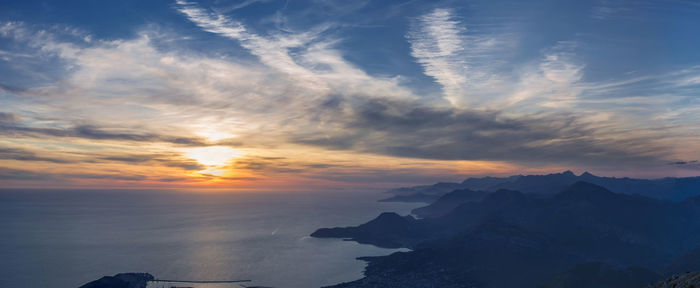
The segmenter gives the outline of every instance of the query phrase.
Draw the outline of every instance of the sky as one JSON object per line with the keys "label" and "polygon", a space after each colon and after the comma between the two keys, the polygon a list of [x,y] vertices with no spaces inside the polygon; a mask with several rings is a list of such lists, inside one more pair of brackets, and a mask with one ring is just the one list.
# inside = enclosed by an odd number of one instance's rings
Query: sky
{"label": "sky", "polygon": [[365,189],[461,180],[469,176],[539,174],[569,170],[603,175],[654,178],[700,175],[700,2],[691,0],[411,1],[262,0],[164,1],[1,1],[0,6],[0,188],[161,188],[247,190]]}

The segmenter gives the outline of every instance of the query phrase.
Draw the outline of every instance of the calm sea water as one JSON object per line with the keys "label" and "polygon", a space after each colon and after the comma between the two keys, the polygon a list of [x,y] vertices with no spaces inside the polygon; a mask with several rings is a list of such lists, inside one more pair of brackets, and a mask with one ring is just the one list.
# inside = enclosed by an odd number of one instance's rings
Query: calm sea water
{"label": "calm sea water", "polygon": [[[307,236],[316,229],[322,227],[355,225],[366,222],[385,210],[406,214],[416,204],[384,203],[375,202],[384,195],[373,193],[246,193],[210,194],[122,191],[80,191],[25,191],[19,192],[3,191],[0,195],[0,288],[40,287],[73,288],[102,276],[125,272],[148,272],[162,279],[213,280],[253,279],[252,285],[294,288],[318,287],[360,278],[365,263],[354,258],[359,256],[384,255],[395,251],[333,239],[315,239]],[[236,284],[222,285],[196,285],[196,287],[241,287]]]}

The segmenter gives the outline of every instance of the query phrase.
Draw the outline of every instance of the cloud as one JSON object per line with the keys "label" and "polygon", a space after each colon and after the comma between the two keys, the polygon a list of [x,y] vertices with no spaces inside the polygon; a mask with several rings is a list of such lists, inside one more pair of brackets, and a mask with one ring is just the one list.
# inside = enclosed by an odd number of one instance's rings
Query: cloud
{"label": "cloud", "polygon": [[180,155],[172,153],[162,153],[160,154],[129,154],[113,155],[101,156],[97,158],[99,160],[121,162],[132,164],[141,164],[143,163],[161,165],[169,167],[176,167],[192,171],[199,171],[204,170],[208,167],[191,159],[187,159]]}
{"label": "cloud", "polygon": [[163,153],[141,154],[121,153],[94,151],[90,153],[78,153],[70,151],[51,151],[51,152],[0,146],[0,159],[20,161],[36,161],[70,165],[79,164],[90,164],[116,162],[126,163],[134,165],[138,164],[141,165],[145,164],[149,165],[181,168],[185,170],[194,171],[206,170],[206,166],[192,159],[188,159],[181,154],[177,153]]}
{"label": "cloud", "polygon": [[12,113],[4,112],[0,112],[0,123],[7,122],[14,122],[19,119]]}
{"label": "cloud", "polygon": [[172,177],[155,177],[125,172],[113,173],[87,173],[76,172],[68,173],[48,171],[39,172],[25,169],[17,169],[4,167],[0,167],[0,180],[15,180],[24,181],[28,180],[37,181],[46,181],[63,182],[74,180],[113,180],[134,182],[145,181],[172,182],[176,182],[181,180],[184,178]]}
{"label": "cloud", "polygon": [[[26,91],[26,89],[22,87],[13,86],[9,85],[5,85],[1,83],[0,84],[0,90],[16,93],[17,92],[21,92]],[[8,60],[10,59],[5,59]],[[2,113],[1,111],[0,113]]]}
{"label": "cloud", "polygon": [[[537,65],[523,68],[518,75],[518,79],[508,99],[509,105],[532,106],[546,107],[550,109],[555,108],[569,108],[578,101],[584,90],[586,85],[582,82],[584,65],[578,63],[575,51],[579,44],[575,41],[559,41],[552,47],[546,50],[543,54]],[[593,90],[591,86],[588,90]]]}
{"label": "cloud", "polygon": [[499,73],[517,41],[516,37],[505,28],[494,29],[488,33],[484,31],[470,31],[455,15],[454,11],[450,9],[439,8],[421,16],[413,23],[412,28],[406,36],[411,46],[411,54],[423,68],[425,74],[433,78],[442,86],[444,98],[452,105],[458,107],[477,107],[487,105],[502,105],[501,101],[507,94],[512,92],[508,89],[509,83],[514,81],[511,75]]}
{"label": "cloud", "polygon": [[54,178],[50,175],[45,174],[39,172],[21,169],[15,169],[3,167],[0,167],[0,180],[49,180]]}
{"label": "cloud", "polygon": [[[230,6],[220,10],[224,12],[228,12],[241,9],[258,3],[267,3],[275,1],[273,0],[245,0],[238,3],[234,4]],[[182,2],[178,2],[178,3],[182,5]]]}
{"label": "cloud", "polygon": [[118,131],[123,129],[114,130],[110,131],[106,129],[89,125],[82,125],[64,129],[58,128],[30,127],[15,125],[6,125],[0,124],[0,134],[14,136],[35,137],[39,138],[46,137],[63,137],[78,138],[94,140],[117,141],[150,142],[165,142],[178,145],[189,146],[205,146],[209,145],[204,139],[196,137],[183,137],[167,135],[161,135],[148,132],[142,133],[131,131]]}
{"label": "cloud", "polygon": [[59,178],[64,178],[72,179],[70,178],[87,179],[96,179],[105,180],[103,179],[111,180],[134,181],[140,181],[149,179],[144,175],[130,175],[122,173],[115,174],[101,173],[100,174],[96,173],[72,173],[68,174],[61,174]]}
{"label": "cloud", "polygon": [[454,107],[477,109],[480,108],[534,112],[574,105],[583,92],[583,70],[585,66],[578,61],[576,51],[579,45],[576,40],[559,41],[551,47],[543,50],[540,59],[515,65],[509,61],[516,62],[516,59],[509,59],[518,49],[519,38],[508,25],[480,31],[472,31],[454,15],[454,10],[438,8],[418,18],[413,25],[406,37],[411,45],[411,54],[423,68],[425,75],[432,77],[442,87],[444,98]]}
{"label": "cloud", "polygon": [[3,147],[0,147],[0,159],[4,159],[22,161],[39,161],[56,163],[61,164],[71,163],[75,163],[75,161],[64,159],[49,157],[42,156],[38,155],[34,152],[23,149]]}
{"label": "cloud", "polygon": [[341,52],[333,48],[339,40],[321,37],[335,25],[322,23],[303,32],[297,33],[287,31],[283,32],[270,33],[266,35],[257,34],[249,31],[244,24],[219,13],[206,10],[193,3],[180,0],[177,2],[179,11],[185,15],[190,21],[200,27],[205,31],[217,34],[230,39],[236,40],[252,54],[258,57],[261,62],[278,73],[282,73],[286,79],[276,79],[280,81],[294,83],[291,88],[293,93],[303,93],[303,97],[298,97],[294,99],[315,105],[326,101],[328,97],[336,94],[349,95],[361,94],[365,97],[380,94],[384,97],[409,98],[414,96],[407,88],[401,87],[397,77],[371,76],[346,60]]}
{"label": "cloud", "polygon": [[334,163],[316,162],[312,160],[308,160],[292,159],[284,157],[271,157],[250,155],[235,159],[231,165],[231,167],[234,171],[241,170],[253,171],[257,173],[294,173],[308,175],[318,173],[322,171],[325,173],[330,171],[330,169],[339,169],[341,170],[349,168],[347,164]]}
{"label": "cloud", "polygon": [[454,105],[460,104],[463,92],[463,86],[468,82],[466,73],[468,68],[466,61],[460,57],[461,52],[465,50],[465,38],[462,34],[467,30],[460,26],[458,21],[452,20],[451,10],[446,9],[435,9],[434,11],[419,18],[420,26],[407,35],[411,43],[411,55],[423,66],[426,75],[433,77],[443,88],[446,99]]}
{"label": "cloud", "polygon": [[277,35],[271,39],[249,32],[247,28],[241,23],[229,18],[224,15],[213,12],[209,12],[204,9],[200,8],[194,3],[179,0],[175,2],[179,5],[178,10],[185,15],[194,23],[205,31],[222,35],[223,36],[240,41],[241,45],[249,50],[254,54],[259,57],[262,62],[267,65],[288,74],[299,75],[299,78],[313,78],[314,75],[307,69],[297,64],[288,53],[288,48],[300,47],[305,45],[314,39],[314,33],[309,33],[286,35]]}
{"label": "cloud", "polygon": [[296,161],[284,161],[280,159],[274,160],[265,159],[264,157],[248,157],[240,159],[236,159],[231,168],[235,171],[238,170],[243,170],[254,171],[257,173],[299,173],[307,171]]}
{"label": "cloud", "polygon": [[665,156],[666,146],[646,138],[620,137],[570,115],[556,113],[516,117],[509,116],[501,112],[421,106],[414,103],[382,100],[384,101],[368,101],[353,107],[350,113],[338,118],[341,132],[336,134],[316,133],[297,135],[296,142],[336,149],[354,150],[361,152],[416,158],[450,160],[494,160],[541,164],[553,161],[573,164],[604,165],[621,162],[630,163],[647,162]]}
{"label": "cloud", "polygon": [[[625,2],[605,0],[597,0],[593,2],[591,10],[591,18],[597,20],[609,20],[619,18],[628,19],[632,19],[640,13],[630,13],[641,8],[654,7],[654,5],[662,2],[655,3],[655,1],[631,1]],[[661,4],[666,5],[667,3]]]}
{"label": "cloud", "polygon": [[[624,152],[619,143],[633,141],[632,136],[612,141],[596,139],[602,132],[589,123],[579,120],[576,115],[565,116],[556,113],[511,115],[499,109],[447,108],[412,100],[420,98],[391,78],[372,77],[343,59],[343,55],[329,43],[308,35],[288,34],[285,42],[251,33],[241,23],[180,0],[179,10],[204,30],[238,40],[272,70],[199,56],[185,56],[180,53],[154,50],[153,38],[146,33],[134,40],[98,44],[85,48],[70,48],[71,53],[58,53],[74,61],[76,72],[65,82],[73,85],[67,90],[101,96],[89,99],[103,106],[115,97],[158,112],[148,119],[163,126],[163,115],[178,115],[177,121],[187,123],[190,118],[208,124],[226,121],[239,128],[236,134],[245,141],[234,141],[240,145],[263,145],[261,139],[271,139],[282,144],[286,141],[328,148],[412,158],[462,160],[562,161],[593,161],[588,159],[624,159],[631,162],[660,155],[636,148]],[[474,63],[473,75],[484,74],[481,56],[488,58],[491,45],[487,38],[469,38],[451,17],[450,10],[437,10],[422,19],[410,38],[416,56],[424,61],[425,67],[452,69],[452,65],[438,66],[439,58],[464,58]],[[577,43],[561,42],[543,54],[541,61],[520,76],[523,80],[512,85],[519,93],[515,102],[525,103],[527,99],[548,99],[552,101],[569,101],[579,95],[573,90],[581,79],[581,66],[574,63],[572,51]],[[149,131],[81,125],[64,128],[22,126],[15,124],[0,126],[5,135],[68,137],[107,141],[162,142],[177,145],[208,145],[207,141],[197,137],[178,137]],[[298,172],[300,168],[263,166],[258,162],[247,163],[246,169],[268,169]],[[48,41],[43,47],[70,47],[70,45]],[[300,77],[322,82],[319,86],[310,82],[294,81]],[[288,47],[302,48],[293,59]],[[255,125],[260,129],[235,124],[242,121]],[[144,159],[137,157],[111,160],[140,161]],[[71,100],[77,103],[86,99],[82,96]],[[236,107],[239,102],[246,103],[245,107]],[[460,47],[470,39],[472,44]],[[316,70],[307,67],[328,67]],[[239,80],[244,74],[246,81]]]}
{"label": "cloud", "polygon": [[679,161],[668,163],[668,165],[684,165],[695,164],[699,162],[696,160],[692,160],[690,161]]}

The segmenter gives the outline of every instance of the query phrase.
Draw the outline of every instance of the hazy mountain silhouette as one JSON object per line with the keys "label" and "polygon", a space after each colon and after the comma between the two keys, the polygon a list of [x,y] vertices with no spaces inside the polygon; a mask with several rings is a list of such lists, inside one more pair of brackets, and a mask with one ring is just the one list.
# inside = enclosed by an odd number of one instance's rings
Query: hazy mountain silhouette
{"label": "hazy mountain silhouette", "polygon": [[439,183],[431,185],[397,188],[386,192],[402,197],[391,197],[382,201],[415,202],[420,201],[406,201],[406,199],[420,198],[429,201],[431,196],[436,199],[445,194],[458,189],[467,189],[481,191],[496,191],[500,189],[516,190],[525,193],[548,195],[556,193],[575,182],[582,181],[602,186],[615,193],[644,195],[651,198],[681,201],[687,198],[700,195],[700,177],[649,179],[644,179],[605,177],[597,176],[587,172],[577,175],[570,171],[544,175],[518,175],[507,177],[495,177],[469,178],[460,183]]}
{"label": "hazy mountain silhouette", "polygon": [[436,201],[429,205],[424,207],[413,209],[411,213],[423,218],[444,216],[458,206],[465,203],[475,201],[479,201],[485,197],[489,192],[483,191],[474,191],[467,189],[461,189],[459,190],[455,190],[444,195],[437,199]]}
{"label": "hazy mountain silhouette", "polygon": [[[549,196],[503,189],[485,195],[481,201],[467,201],[440,216],[418,219],[385,213],[376,219],[360,226],[317,230],[312,236],[348,238],[384,247],[409,247],[415,251],[370,258],[365,278],[336,287],[426,287],[415,283],[441,283],[435,287],[536,287],[540,284],[588,273],[591,267],[574,265],[590,262],[599,262],[610,266],[601,266],[600,285],[570,287],[602,287],[626,277],[633,283],[651,281],[654,275],[641,272],[647,270],[662,271],[668,263],[685,253],[700,246],[700,207],[695,198],[680,202],[654,199],[645,196],[614,193],[601,186],[579,181]],[[537,183],[542,179],[571,179],[579,177],[567,172],[548,177],[525,178],[522,183]],[[452,204],[436,204],[428,206],[448,209]],[[446,198],[460,198],[463,193],[456,193]],[[566,181],[560,181],[551,186],[557,186]],[[551,278],[560,273],[561,278]]]}
{"label": "hazy mountain silhouette", "polygon": [[404,195],[397,195],[384,199],[379,200],[379,202],[404,202],[409,203],[418,202],[427,203],[431,203],[440,197],[442,193],[438,194],[427,194],[419,192],[419,193]]}
{"label": "hazy mountain silhouette", "polygon": [[387,193],[394,194],[394,196],[384,199],[378,201],[382,202],[421,202],[430,203],[445,194],[455,190],[464,188],[464,184],[458,183],[441,182],[433,185],[429,185],[397,188],[387,191]]}

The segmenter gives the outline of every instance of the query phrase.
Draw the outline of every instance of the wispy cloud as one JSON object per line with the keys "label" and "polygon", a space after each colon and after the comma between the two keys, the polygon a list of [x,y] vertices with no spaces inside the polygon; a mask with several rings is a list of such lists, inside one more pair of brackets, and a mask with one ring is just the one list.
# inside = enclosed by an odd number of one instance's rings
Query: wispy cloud
{"label": "wispy cloud", "polygon": [[219,10],[223,12],[228,12],[237,10],[245,8],[249,6],[254,5],[260,3],[266,3],[275,1],[277,0],[243,0],[238,3],[230,5],[230,6],[220,9]]}
{"label": "wispy cloud", "polygon": [[442,85],[446,99],[455,106],[460,103],[464,92],[463,88],[467,81],[468,65],[461,55],[465,48],[466,40],[464,34],[466,29],[462,27],[459,22],[452,19],[451,11],[447,9],[437,9],[432,12],[420,17],[418,27],[408,34],[408,38],[411,42],[412,54],[424,68],[426,75],[433,77],[436,81]]}
{"label": "wispy cloud", "polygon": [[199,171],[207,169],[207,166],[200,163],[193,159],[188,159],[176,153],[161,153],[159,154],[116,154],[99,156],[95,155],[92,155],[94,161],[108,161],[123,162],[129,164],[150,164],[161,165],[169,167],[174,167],[181,168],[185,170],[195,171]]}
{"label": "wispy cloud", "polygon": [[517,40],[515,36],[502,29],[489,33],[472,31],[455,15],[454,10],[439,8],[421,16],[415,21],[410,32],[406,36],[411,45],[411,54],[423,68],[426,75],[434,78],[436,82],[442,86],[444,98],[452,105],[458,107],[477,107],[487,105],[501,105],[505,94],[510,93],[508,83],[513,81],[512,76],[499,73],[506,61],[505,57],[509,54],[508,50],[513,48]]}
{"label": "wispy cloud", "polygon": [[[258,57],[262,63],[291,79],[296,87],[307,91],[304,96],[307,100],[324,102],[328,95],[336,94],[353,95],[359,93],[366,94],[364,96],[381,94],[386,97],[413,97],[406,87],[400,87],[398,79],[379,76],[372,77],[343,58],[342,53],[333,46],[339,41],[331,37],[322,37],[326,31],[335,26],[329,23],[322,23],[304,32],[298,33],[286,31],[277,31],[263,35],[251,32],[244,24],[218,12],[205,10],[196,4],[180,0],[178,4],[178,11],[186,15],[188,19],[206,31],[236,40],[252,54]],[[363,87],[362,91],[358,91],[359,86]],[[294,54],[289,50],[295,48]]]}
{"label": "wispy cloud", "polygon": [[314,33],[306,33],[295,35],[284,35],[278,34],[271,38],[267,38],[250,32],[243,24],[217,12],[210,11],[200,8],[194,3],[178,0],[177,2],[179,11],[186,15],[188,19],[203,29],[208,32],[219,34],[226,37],[240,41],[241,45],[249,50],[254,54],[259,57],[262,62],[285,73],[293,75],[298,75],[302,78],[313,78],[313,73],[297,64],[289,54],[288,49],[291,48],[304,46],[314,39]]}
{"label": "wispy cloud", "polygon": [[569,107],[579,100],[579,97],[584,89],[584,83],[581,83],[584,65],[577,61],[575,53],[578,43],[574,41],[561,41],[544,52],[541,58],[536,65],[524,67],[519,73],[518,80],[514,85],[512,94],[510,94],[508,101],[510,105],[526,105],[552,108]]}

